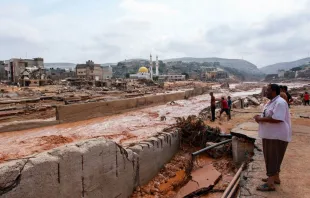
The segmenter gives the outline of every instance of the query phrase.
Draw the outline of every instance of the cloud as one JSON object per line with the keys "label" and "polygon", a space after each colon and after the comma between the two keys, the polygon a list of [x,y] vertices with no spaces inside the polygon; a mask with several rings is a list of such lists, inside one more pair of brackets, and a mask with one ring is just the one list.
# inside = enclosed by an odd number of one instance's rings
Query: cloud
{"label": "cloud", "polygon": [[122,0],[120,7],[130,12],[137,13],[142,13],[147,15],[152,14],[163,14],[168,15],[175,14],[176,12],[176,10],[170,8],[170,7],[163,3],[153,2],[148,2],[136,0]]}
{"label": "cloud", "polygon": [[91,59],[98,63],[113,62],[133,58],[147,58],[150,53],[158,54],[160,58],[173,58],[179,56],[206,57],[214,56],[232,58],[243,58],[261,66],[277,62],[288,61],[294,58],[302,58],[308,54],[310,37],[309,15],[310,0],[293,1],[267,0],[256,1],[240,0],[224,0],[220,1],[212,0],[194,0],[190,2],[183,0],[121,0],[117,1],[95,0],[84,1],[78,0],[26,1],[19,0],[11,1],[0,1],[1,10],[0,15],[0,59],[8,59],[12,57],[23,57],[28,51],[28,57],[41,56],[48,62],[63,61],[76,63]]}

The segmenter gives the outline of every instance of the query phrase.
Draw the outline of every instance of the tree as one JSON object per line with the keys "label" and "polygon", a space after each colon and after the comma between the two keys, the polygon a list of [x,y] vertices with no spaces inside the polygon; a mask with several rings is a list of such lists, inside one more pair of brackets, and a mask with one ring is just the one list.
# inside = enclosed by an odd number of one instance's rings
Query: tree
{"label": "tree", "polygon": [[125,76],[126,78],[130,78],[130,73],[126,73]]}

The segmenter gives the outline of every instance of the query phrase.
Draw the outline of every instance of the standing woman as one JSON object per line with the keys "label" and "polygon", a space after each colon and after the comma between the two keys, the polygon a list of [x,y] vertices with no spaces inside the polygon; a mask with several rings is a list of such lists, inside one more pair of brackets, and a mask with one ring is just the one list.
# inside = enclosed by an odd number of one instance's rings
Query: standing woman
{"label": "standing woman", "polygon": [[280,177],[279,175],[282,161],[288,144],[291,140],[292,132],[291,127],[291,123],[289,109],[287,103],[284,99],[280,97],[280,87],[276,84],[270,84],[267,89],[267,98],[271,100],[265,105],[262,115],[258,115],[254,117],[254,118],[259,125],[259,135],[262,139],[264,156],[266,167],[267,174],[268,178],[261,179],[265,183],[257,188],[257,190],[262,191],[275,191],[275,184],[280,184]]}

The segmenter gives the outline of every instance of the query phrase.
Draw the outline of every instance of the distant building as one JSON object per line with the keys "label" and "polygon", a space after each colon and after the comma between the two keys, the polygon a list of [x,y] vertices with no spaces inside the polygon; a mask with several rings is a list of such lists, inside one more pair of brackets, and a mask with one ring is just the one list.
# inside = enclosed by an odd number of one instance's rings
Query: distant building
{"label": "distant building", "polygon": [[148,69],[145,67],[140,67],[138,71],[138,73],[134,74],[130,74],[130,78],[135,79],[151,79],[151,74],[150,74]]}
{"label": "distant building", "polygon": [[280,78],[284,78],[285,72],[285,70],[278,70],[278,77]]}
{"label": "distant building", "polygon": [[158,78],[159,81],[184,81],[186,78],[186,76],[184,75],[159,75]]}
{"label": "distant building", "polygon": [[[143,66],[139,68],[138,73],[134,74],[130,74],[130,78],[135,79],[149,79],[153,80],[153,77],[158,77],[158,80],[161,81],[178,81],[185,80],[187,76],[183,75],[176,75],[172,74],[164,75],[159,75],[159,65],[158,56],[156,56],[155,73],[154,75],[153,70],[153,66],[152,55],[150,55],[149,68],[149,69]],[[171,64],[175,64],[182,63],[181,61],[177,62],[168,62]]]}
{"label": "distant building", "polygon": [[58,68],[54,69],[55,68],[50,68],[46,70],[46,73],[47,79],[56,80],[62,80],[67,78],[71,78],[76,76],[76,72],[75,72],[71,70]]}
{"label": "distant building", "polygon": [[265,81],[268,81],[278,79],[278,74],[269,74],[265,77]]}
{"label": "distant building", "polygon": [[5,69],[5,65],[6,66],[4,61],[0,61],[0,80],[7,80],[7,73]]}
{"label": "distant building", "polygon": [[44,62],[43,58],[26,59],[22,59],[15,58],[5,61],[6,68],[5,69],[7,72],[7,79],[12,82],[14,83],[18,83],[21,78],[21,74],[27,69],[25,68],[31,68],[44,69]]}
{"label": "distant building", "polygon": [[94,80],[96,81],[103,80],[103,68],[98,64],[94,64],[94,62],[90,60],[85,63],[87,64],[77,64],[76,69],[76,75],[79,79],[80,78],[88,80]]}
{"label": "distant building", "polygon": [[215,79],[224,79],[229,77],[228,73],[225,71],[219,68],[213,67],[207,67],[205,68],[206,72],[204,77],[208,80]]}
{"label": "distant building", "polygon": [[113,74],[113,70],[111,66],[104,66],[106,67],[102,67],[103,71],[103,77],[104,81],[106,79],[111,79]]}
{"label": "distant building", "polygon": [[284,78],[291,78],[289,79],[294,78],[296,77],[296,71],[286,71],[284,74]]}

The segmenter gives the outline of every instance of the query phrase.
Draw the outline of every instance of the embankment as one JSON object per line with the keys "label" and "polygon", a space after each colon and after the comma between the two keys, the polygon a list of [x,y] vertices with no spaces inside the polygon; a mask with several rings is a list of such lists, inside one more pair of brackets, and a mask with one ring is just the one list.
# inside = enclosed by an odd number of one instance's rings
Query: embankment
{"label": "embankment", "polygon": [[153,95],[127,99],[111,101],[80,104],[65,105],[57,106],[56,119],[61,123],[71,122],[85,120],[98,117],[107,116],[111,115],[125,112],[134,109],[147,107],[153,105],[157,105],[162,104],[173,101],[185,99],[202,94],[209,90],[211,88],[206,86],[207,87],[199,87],[192,89],[184,91],[180,91],[173,93]]}
{"label": "embankment", "polygon": [[128,198],[137,186],[146,184],[157,174],[164,164],[171,160],[179,148],[180,139],[178,131],[170,133],[161,133],[161,135],[146,140],[126,149],[111,141],[101,138],[83,141],[78,143],[71,144],[29,157],[24,159],[20,159],[0,164],[0,198],[52,198],[85,197],[96,198],[109,197]]}

